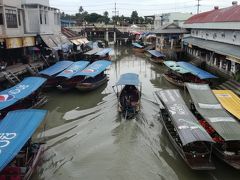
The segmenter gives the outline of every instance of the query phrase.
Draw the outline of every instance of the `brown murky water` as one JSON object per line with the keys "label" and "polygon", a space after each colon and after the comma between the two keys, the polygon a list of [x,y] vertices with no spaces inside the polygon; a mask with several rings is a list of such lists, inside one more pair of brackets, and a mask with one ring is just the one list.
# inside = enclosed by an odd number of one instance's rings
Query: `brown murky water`
{"label": "brown murky water", "polygon": [[[86,93],[81,93],[76,90],[65,93],[55,90],[48,92],[49,102],[44,108],[50,110],[44,125],[46,131],[40,135],[45,136],[46,146],[46,150],[42,164],[32,179],[57,180],[78,179],[87,180],[161,180],[196,180],[240,180],[240,175],[239,171],[235,170],[214,158],[217,169],[213,171],[193,171],[189,169],[173,147],[168,138],[161,124],[158,119],[159,108],[153,96],[153,92],[162,88],[177,88],[169,83],[161,76],[164,71],[164,67],[150,63],[144,55],[133,54],[130,48],[123,48],[117,47],[113,54],[113,63],[108,71],[110,79],[108,84],[92,92]],[[112,89],[112,87],[121,74],[127,72],[134,72],[139,74],[143,85],[142,106],[140,114],[134,119],[129,121],[124,120],[117,112],[117,99]],[[187,96],[184,91],[182,95]]]}

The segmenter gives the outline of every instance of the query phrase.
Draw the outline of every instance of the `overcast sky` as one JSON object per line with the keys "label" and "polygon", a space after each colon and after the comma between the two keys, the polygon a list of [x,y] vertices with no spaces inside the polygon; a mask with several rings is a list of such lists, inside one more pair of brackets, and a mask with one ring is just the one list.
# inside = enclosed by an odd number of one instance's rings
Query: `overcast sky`
{"label": "overcast sky", "polygon": [[[105,11],[108,11],[110,16],[112,17],[114,9],[114,3],[116,2],[117,11],[119,12],[119,15],[130,16],[132,11],[136,10],[140,16],[149,15],[159,14],[169,12],[189,12],[196,13],[197,9],[197,0],[101,0],[50,0],[50,6],[58,8],[62,11],[69,14],[74,14],[78,12],[79,6],[83,6],[84,10],[88,11],[90,13],[95,12],[101,14]],[[219,6],[220,8],[230,6],[233,0],[200,0],[200,12],[201,12],[213,9],[214,6]]]}

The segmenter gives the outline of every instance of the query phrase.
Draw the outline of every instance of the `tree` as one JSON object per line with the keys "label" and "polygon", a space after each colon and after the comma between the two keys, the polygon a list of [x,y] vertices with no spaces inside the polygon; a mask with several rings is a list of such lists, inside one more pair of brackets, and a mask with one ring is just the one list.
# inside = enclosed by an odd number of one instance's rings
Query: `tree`
{"label": "tree", "polygon": [[137,11],[133,11],[131,15],[131,19],[133,23],[137,23],[138,21],[138,17],[139,19]]}
{"label": "tree", "polygon": [[109,11],[105,11],[103,14],[104,17],[108,18],[109,13],[107,12]]}
{"label": "tree", "polygon": [[79,13],[81,14],[84,10],[82,6],[80,6],[79,9]]}

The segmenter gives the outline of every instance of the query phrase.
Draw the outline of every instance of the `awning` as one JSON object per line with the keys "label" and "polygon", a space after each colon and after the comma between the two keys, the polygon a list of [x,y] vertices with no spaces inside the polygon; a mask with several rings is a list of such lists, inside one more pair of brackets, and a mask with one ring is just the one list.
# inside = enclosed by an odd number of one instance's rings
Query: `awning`
{"label": "awning", "polygon": [[78,61],[76,62],[75,62],[70,66],[62,72],[56,76],[59,77],[64,77],[69,79],[73,77],[75,73],[76,73],[84,69],[89,63],[89,61]]}
{"label": "awning", "polygon": [[224,108],[234,116],[240,120],[240,99],[233,91],[229,90],[213,90],[213,92]]}
{"label": "awning", "polygon": [[104,56],[113,50],[111,49],[113,48],[104,48],[104,49],[96,53],[95,55],[100,56]]}
{"label": "awning", "polygon": [[29,110],[22,110],[12,111],[8,113],[6,117],[2,120],[0,122],[0,158],[0,171],[2,171],[12,160],[18,153],[30,138],[41,123],[44,119],[46,115],[47,111],[45,110],[37,110],[31,109]]}
{"label": "awning", "polygon": [[140,82],[138,74],[132,73],[125,73],[126,74],[122,74],[120,77],[120,78],[116,84],[116,86],[121,85],[130,85],[139,86],[140,84]]}
{"label": "awning", "polygon": [[54,35],[40,35],[45,44],[50,48],[55,49],[55,50],[62,49],[63,49],[65,53],[66,52],[68,48],[65,47],[67,46],[71,46],[71,43],[64,35],[60,34],[56,35],[56,34]]}
{"label": "awning", "polygon": [[145,47],[137,43],[132,43],[133,46],[137,48],[142,48]]}
{"label": "awning", "polygon": [[183,74],[190,73],[190,71],[186,70],[186,69],[181,67],[181,66],[178,65],[176,61],[164,61],[163,63],[169,68],[174,71],[178,73]]}
{"label": "awning", "polygon": [[170,89],[168,90],[163,90],[156,92],[157,97],[163,102],[168,112],[171,117],[173,124],[176,129],[183,144],[184,145],[194,142],[199,141],[213,142],[212,138],[208,134],[188,108],[183,99],[179,91],[179,90],[174,89]]}
{"label": "awning", "polygon": [[50,76],[54,76],[59,73],[66,69],[67,68],[74,63],[71,61],[60,61],[55,64],[46,69],[39,72],[39,74]]}
{"label": "awning", "polygon": [[183,68],[189,71],[194,75],[200,78],[201,79],[208,79],[217,78],[217,77],[208,72],[205,71],[189,63],[181,61],[182,62],[177,62],[177,64],[181,66]]}
{"label": "awning", "polygon": [[94,62],[88,66],[83,70],[82,71],[75,74],[73,75],[76,76],[81,76],[94,77],[101,73],[101,72],[105,71],[108,66],[112,64],[112,62],[111,61],[103,60],[99,60]]}
{"label": "awning", "polygon": [[158,51],[154,50],[148,50],[148,52],[152,55],[156,57],[165,57],[165,55]]}
{"label": "awning", "polygon": [[188,37],[183,39],[184,44],[188,45],[192,45],[197,46],[203,49],[209,50],[222,55],[236,57],[234,58],[240,59],[240,46],[237,46],[225,43],[213,41],[196,38],[190,37]]}
{"label": "awning", "polygon": [[16,85],[10,88],[0,92],[0,110],[4,109],[14,104],[18,101],[30,95],[44,84],[46,80],[45,78],[37,77],[28,77],[23,80],[23,81]]}
{"label": "awning", "polygon": [[232,117],[223,108],[210,88],[207,84],[200,84],[186,83],[186,85],[192,99],[196,109],[200,114],[213,128],[222,138],[226,141],[240,140],[240,124]]}
{"label": "awning", "polygon": [[89,41],[85,38],[76,38],[78,39],[74,39],[70,40],[71,42],[78,46],[79,45],[83,44],[87,44]]}

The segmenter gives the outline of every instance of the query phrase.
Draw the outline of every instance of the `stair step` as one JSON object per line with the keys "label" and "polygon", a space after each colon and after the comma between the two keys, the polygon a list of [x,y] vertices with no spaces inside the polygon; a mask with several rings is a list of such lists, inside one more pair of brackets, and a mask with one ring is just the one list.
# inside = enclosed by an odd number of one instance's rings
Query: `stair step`
{"label": "stair step", "polygon": [[240,83],[234,80],[230,79],[229,82],[231,82],[231,83],[236,85],[236,86],[240,87]]}

